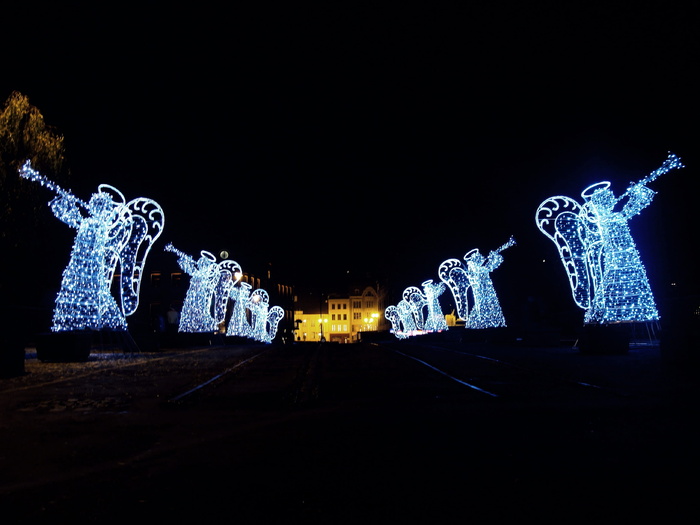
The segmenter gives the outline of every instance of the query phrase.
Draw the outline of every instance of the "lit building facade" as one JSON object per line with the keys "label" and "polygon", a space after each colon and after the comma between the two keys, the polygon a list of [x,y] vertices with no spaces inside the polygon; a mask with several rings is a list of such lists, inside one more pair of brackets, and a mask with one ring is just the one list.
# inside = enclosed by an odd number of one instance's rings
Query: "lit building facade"
{"label": "lit building facade", "polygon": [[384,299],[374,287],[368,286],[361,291],[356,288],[355,293],[347,295],[329,294],[327,298],[321,301],[318,309],[311,311],[295,310],[296,341],[318,342],[323,340],[332,342],[347,343],[356,342],[361,332],[384,330],[388,329],[383,315],[384,307]]}

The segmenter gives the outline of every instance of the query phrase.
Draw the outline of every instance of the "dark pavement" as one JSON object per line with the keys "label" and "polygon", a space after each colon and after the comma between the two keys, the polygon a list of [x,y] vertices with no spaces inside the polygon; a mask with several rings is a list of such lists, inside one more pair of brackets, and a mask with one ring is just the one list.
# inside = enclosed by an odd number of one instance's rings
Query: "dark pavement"
{"label": "dark pavement", "polygon": [[658,516],[661,523],[696,522],[698,485],[697,370],[684,363],[668,363],[656,345],[635,346],[623,355],[583,355],[568,344],[546,347],[419,338],[352,345],[318,344],[226,346],[164,350],[144,355],[96,351],[86,363],[41,363],[28,350],[25,376],[0,380],[0,505],[3,523],[120,523],[133,519],[156,520],[160,523],[351,523],[372,520],[394,523],[503,523],[527,519],[545,523],[632,523]]}

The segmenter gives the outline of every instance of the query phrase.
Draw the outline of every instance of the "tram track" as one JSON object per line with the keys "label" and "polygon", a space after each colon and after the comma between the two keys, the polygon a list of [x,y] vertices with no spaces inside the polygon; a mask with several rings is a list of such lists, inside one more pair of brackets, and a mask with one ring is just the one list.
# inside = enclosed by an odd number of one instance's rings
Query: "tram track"
{"label": "tram track", "polygon": [[268,346],[220,372],[213,373],[207,378],[190,387],[186,390],[171,396],[167,402],[168,406],[191,405],[207,398],[230,398],[228,402],[240,407],[275,408],[306,405],[319,399],[327,357],[327,351],[322,344],[304,344],[278,348]]}
{"label": "tram track", "polygon": [[201,383],[186,391],[172,397],[167,401],[170,403],[179,403],[202,391],[206,388],[226,379],[232,374],[238,371],[242,367],[248,364],[261,355],[265,353],[268,349],[267,348],[227,368],[222,372],[215,375],[209,379]]}
{"label": "tram track", "polygon": [[[236,397],[240,405],[288,407],[308,405],[330,398],[347,398],[346,393],[339,393],[338,376],[347,373],[338,367],[347,366],[349,356],[357,354],[349,347],[325,344],[305,343],[287,346],[211,347],[172,351],[166,354],[96,356],[91,362],[75,364],[34,363],[26,377],[0,383],[0,394],[4,394],[8,406],[25,410],[54,411],[58,409],[91,410],[128,409],[141,399],[149,403],[156,399],[161,406],[191,405],[211,395],[223,396],[225,392],[215,393],[219,386]],[[527,349],[502,351],[489,344],[454,344],[431,341],[401,342],[370,343],[368,348],[383,348],[426,369],[489,398],[511,400],[540,399],[555,396],[569,396],[566,388],[625,398],[632,394],[615,382],[603,383],[568,365],[580,359],[570,355],[554,366],[545,358],[558,355],[552,352],[539,361],[527,355]],[[371,386],[357,374],[371,373],[374,380],[381,377],[376,362],[373,369],[364,367],[352,374],[352,396],[371,397]]]}
{"label": "tram track", "polygon": [[624,388],[602,385],[593,380],[585,380],[579,377],[568,376],[558,369],[551,371],[542,366],[529,365],[484,354],[488,352],[471,351],[438,344],[401,344],[400,346],[395,343],[381,344],[374,343],[377,347],[382,347],[404,357],[412,360],[444,376],[477,392],[493,398],[509,398],[526,397],[537,391],[539,395],[547,395],[547,391],[562,393],[561,389],[571,388],[575,390],[585,390],[622,398],[630,395]]}

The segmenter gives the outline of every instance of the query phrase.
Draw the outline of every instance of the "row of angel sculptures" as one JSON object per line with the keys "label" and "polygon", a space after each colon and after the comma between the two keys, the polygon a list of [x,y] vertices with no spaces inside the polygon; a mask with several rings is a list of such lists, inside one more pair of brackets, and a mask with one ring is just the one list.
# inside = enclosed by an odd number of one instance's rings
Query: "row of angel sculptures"
{"label": "row of angel sculptures", "polygon": [[[649,205],[656,193],[646,185],[669,171],[684,167],[679,157],[670,152],[661,166],[639,181],[631,183],[618,198],[613,194],[610,181],[599,182],[585,188],[581,193],[582,203],[563,195],[544,199],[535,212],[536,225],[556,246],[568,279],[574,301],[584,312],[584,324],[606,325],[618,323],[657,322],[660,318],[646,272],[629,227],[629,221]],[[455,300],[458,317],[465,322],[465,328],[489,328],[507,326],[489,273],[503,262],[500,252],[516,243],[512,238],[505,244],[485,257],[473,249],[464,256],[465,264],[457,259],[449,259],[440,265],[438,274],[444,286],[435,285],[431,280],[423,282],[424,292],[413,286],[406,289],[399,305],[387,307],[385,314],[398,338],[404,338],[417,333],[446,329],[436,297],[449,288]],[[428,321],[424,320],[426,308]]]}
{"label": "row of angel sculptures", "polygon": [[[54,312],[52,331],[95,330],[103,329],[126,330],[126,317],[136,311],[145,260],[153,244],[163,231],[164,215],[161,206],[151,199],[137,198],[127,202],[123,194],[112,186],[102,184],[86,203],[34,170],[28,160],[20,170],[21,176],[47,187],[57,195],[49,204],[56,217],[77,231],[68,266],[64,270]],[[649,205],[656,193],[646,185],[670,170],[684,167],[677,155],[671,153],[660,167],[615,198],[608,181],[592,184],[582,192],[583,204],[563,195],[546,199],[536,210],[536,226],[555,243],[568,278],[574,300],[585,312],[584,324],[601,324],[658,320],[659,316],[646,273],[627,222]],[[398,335],[447,329],[438,298],[448,288],[455,299],[458,315],[467,328],[504,327],[505,320],[489,274],[503,262],[502,251],[516,242],[512,239],[485,257],[475,248],[465,255],[464,260],[448,259],[441,264],[438,271],[441,282],[424,281],[422,291],[416,287],[407,287],[400,304],[386,308],[385,315]],[[202,251],[198,261],[182,254],[178,261],[192,278],[181,317],[180,331],[213,331],[222,321],[229,300],[235,303],[226,333],[267,341],[273,338],[283,310],[279,307],[270,307],[267,293],[240,282],[238,264],[232,261],[215,262],[213,254]],[[118,263],[121,302],[117,303],[111,292]]]}
{"label": "row of angel sculptures", "polygon": [[[20,177],[39,183],[57,194],[49,204],[52,212],[60,220],[77,231],[69,261],[63,272],[60,290],[55,301],[51,332],[66,332],[88,330],[127,331],[127,317],[136,312],[145,261],[153,245],[164,230],[164,213],[160,205],[152,199],[141,197],[128,201],[118,189],[102,183],[88,201],[83,201],[32,168],[28,160],[20,169]],[[236,262],[227,260],[216,265],[213,254],[203,251],[199,261],[180,253],[179,264],[191,277],[179,325],[179,332],[215,332],[224,319],[229,298],[235,303],[226,334],[246,337],[263,342],[271,342],[276,334],[278,324],[284,313],[280,306],[269,307],[269,295],[262,289],[251,291],[249,284],[240,282],[240,268]],[[120,302],[113,296],[112,289],[118,275]]]}
{"label": "row of angel sculptures", "polygon": [[384,316],[392,323],[392,330],[397,338],[402,339],[418,334],[448,330],[448,326],[439,301],[440,296],[449,288],[455,301],[458,318],[464,322],[466,328],[476,328],[505,327],[506,323],[490,275],[503,261],[502,251],[516,243],[512,236],[505,244],[485,257],[476,249],[469,251],[464,257],[464,264],[458,259],[448,259],[438,267],[439,284],[428,279],[422,283],[422,292],[418,287],[410,286],[404,290],[402,300],[396,305],[387,306]]}
{"label": "row of angel sculptures", "polygon": [[268,343],[274,339],[278,325],[285,313],[281,306],[270,306],[268,293],[262,289],[253,290],[250,284],[242,281],[242,269],[238,263],[227,258],[217,263],[216,257],[211,253],[202,249],[198,260],[168,244],[164,249],[178,255],[178,263],[184,272],[190,276],[190,283],[180,315],[179,331],[192,333],[201,332],[218,332],[220,326],[226,322],[229,303],[233,303],[225,333],[229,336],[245,337]]}

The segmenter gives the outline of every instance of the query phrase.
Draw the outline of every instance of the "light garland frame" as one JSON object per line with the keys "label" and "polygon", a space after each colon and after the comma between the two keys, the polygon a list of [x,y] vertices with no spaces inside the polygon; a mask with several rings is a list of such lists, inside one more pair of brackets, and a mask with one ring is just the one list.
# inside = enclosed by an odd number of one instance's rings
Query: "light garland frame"
{"label": "light garland frame", "polygon": [[670,152],[660,167],[636,183],[631,183],[624,193],[617,198],[610,189],[611,183],[606,180],[589,186],[581,192],[582,203],[565,196],[550,197],[541,203],[536,212],[535,218],[537,226],[556,246],[567,275],[575,303],[584,310],[584,324],[604,325],[625,322],[641,322],[658,321],[660,318],[645,269],[630,230],[629,221],[649,205],[656,193],[645,185],[671,170],[684,167],[679,157]]}
{"label": "light garland frame", "polygon": [[[87,203],[33,169],[27,160],[20,170],[20,177],[37,182],[58,195],[48,204],[55,216],[77,232],[71,252],[69,263],[63,272],[61,286],[56,299],[51,331],[62,332],[105,329],[119,331],[127,331],[126,317],[132,315],[138,307],[143,268],[152,245],[164,229],[164,213],[159,204],[151,199],[140,197],[127,202],[123,194],[113,186],[101,184]],[[112,296],[111,288],[118,264],[120,268],[120,303]]]}

